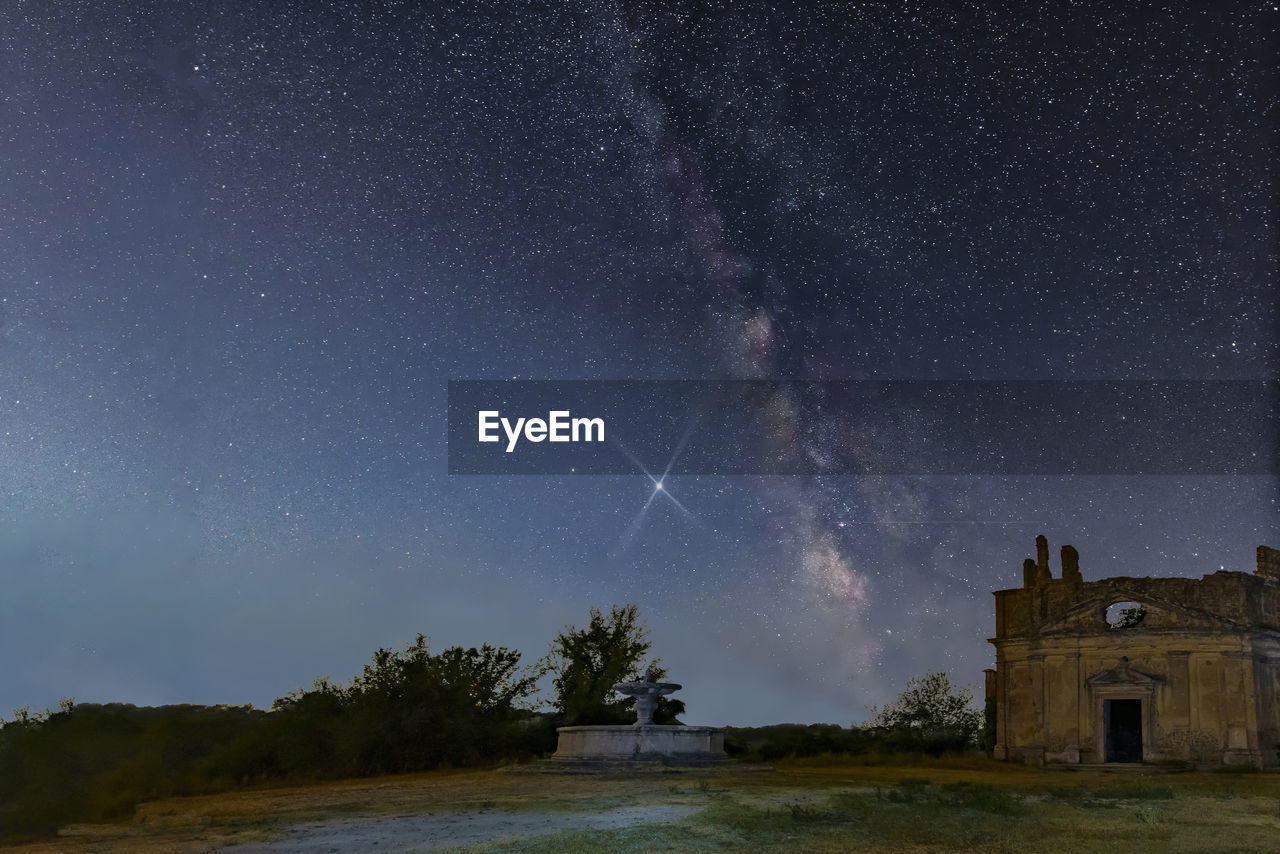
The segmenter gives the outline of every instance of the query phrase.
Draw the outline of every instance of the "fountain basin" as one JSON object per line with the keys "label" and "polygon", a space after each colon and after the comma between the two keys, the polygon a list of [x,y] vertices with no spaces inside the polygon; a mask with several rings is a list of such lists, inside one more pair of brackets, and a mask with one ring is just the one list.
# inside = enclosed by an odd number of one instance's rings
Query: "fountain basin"
{"label": "fountain basin", "polygon": [[664,761],[680,764],[698,764],[728,760],[724,748],[724,729],[719,727],[651,725],[564,726],[557,729],[558,745],[552,759],[560,762],[609,761]]}

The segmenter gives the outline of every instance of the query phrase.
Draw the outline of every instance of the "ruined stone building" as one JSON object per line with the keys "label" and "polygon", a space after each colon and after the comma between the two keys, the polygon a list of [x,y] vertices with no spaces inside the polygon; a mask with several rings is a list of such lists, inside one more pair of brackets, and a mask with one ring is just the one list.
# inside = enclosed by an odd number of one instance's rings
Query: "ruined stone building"
{"label": "ruined stone building", "polygon": [[1088,763],[1186,760],[1207,764],[1280,766],[1280,550],[1258,546],[1256,572],[1219,571],[1198,579],[1129,577],[1084,581],[1077,551],[1068,545],[1061,548],[1061,578],[1051,577],[1047,539],[1036,539],[1036,558],[1024,562],[1022,587],[996,591],[995,669],[987,671],[987,697],[995,700],[997,723],[995,757],[1032,762]]}

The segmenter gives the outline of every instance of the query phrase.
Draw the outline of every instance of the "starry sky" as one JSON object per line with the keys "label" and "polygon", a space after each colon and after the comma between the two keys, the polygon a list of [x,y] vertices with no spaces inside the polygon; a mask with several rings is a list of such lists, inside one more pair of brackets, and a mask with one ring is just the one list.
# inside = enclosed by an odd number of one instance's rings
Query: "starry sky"
{"label": "starry sky", "polygon": [[[561,627],[585,622],[588,607],[635,601],[695,723],[854,722],[927,669],[976,685],[992,660],[993,590],[1018,585],[1036,533],[1079,548],[1084,577],[1252,571],[1254,546],[1280,543],[1275,475],[798,477],[672,475],[659,496],[646,475],[476,476],[447,474],[446,393],[449,380],[763,379],[1275,379],[1277,370],[1275,165],[1280,11],[1274,3],[1209,4],[665,3],[147,2],[25,0],[0,7],[0,713],[76,700],[260,704],[324,675],[349,679],[374,650],[427,634],[435,647],[503,643],[537,659]],[[783,437],[827,416],[797,398],[773,413]]]}

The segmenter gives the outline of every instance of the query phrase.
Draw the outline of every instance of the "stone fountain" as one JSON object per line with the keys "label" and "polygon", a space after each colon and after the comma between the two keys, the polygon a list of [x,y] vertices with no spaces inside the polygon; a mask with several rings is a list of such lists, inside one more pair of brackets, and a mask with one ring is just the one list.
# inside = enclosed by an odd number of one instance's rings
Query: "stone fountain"
{"label": "stone fountain", "polygon": [[552,760],[567,763],[651,762],[667,765],[701,765],[727,761],[724,749],[724,729],[713,727],[653,724],[653,715],[660,697],[681,689],[681,684],[653,681],[647,673],[644,681],[619,683],[613,686],[614,692],[634,697],[637,719],[633,725],[574,726],[558,728],[558,746]]}
{"label": "stone fountain", "polygon": [[618,683],[612,687],[615,692],[634,698],[637,720],[634,726],[654,726],[653,717],[660,697],[682,689],[682,685],[675,683],[662,683],[650,681],[638,681],[634,682]]}

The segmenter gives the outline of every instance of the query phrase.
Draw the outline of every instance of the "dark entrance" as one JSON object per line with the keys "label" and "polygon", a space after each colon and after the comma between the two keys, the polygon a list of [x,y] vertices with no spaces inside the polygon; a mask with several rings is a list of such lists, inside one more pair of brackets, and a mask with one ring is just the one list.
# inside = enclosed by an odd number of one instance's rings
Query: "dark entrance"
{"label": "dark entrance", "polygon": [[1106,762],[1142,762],[1142,712],[1140,699],[1105,700]]}

